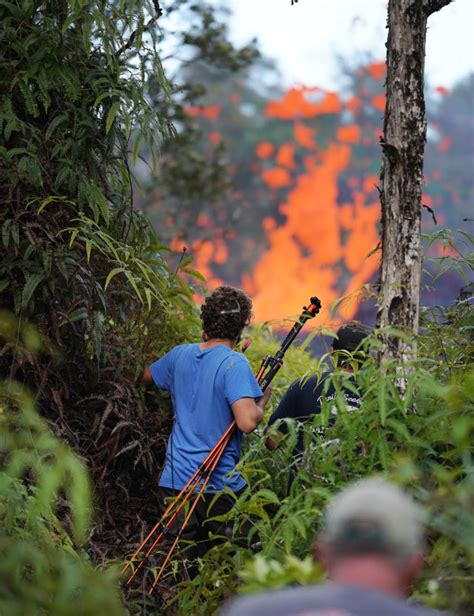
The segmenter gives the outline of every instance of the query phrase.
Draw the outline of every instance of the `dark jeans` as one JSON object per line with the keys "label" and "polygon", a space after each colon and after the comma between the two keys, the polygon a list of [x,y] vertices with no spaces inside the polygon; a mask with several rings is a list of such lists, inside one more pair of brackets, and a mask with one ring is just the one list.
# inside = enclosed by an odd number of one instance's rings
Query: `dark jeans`
{"label": "dark jeans", "polygon": [[[209,518],[226,514],[234,506],[234,500],[229,494],[220,494],[214,503],[210,506],[216,495],[207,493],[202,495],[191,516],[181,533],[180,542],[180,549],[185,557],[191,560],[202,556],[213,546],[225,540],[229,535],[225,521],[211,520]],[[185,506],[171,525],[167,535],[167,539],[164,543],[168,545],[174,540],[182,525],[189,507],[194,501],[194,495],[188,501],[189,505]],[[158,492],[159,498],[159,511],[161,516],[171,502],[179,494],[178,490],[159,486]],[[236,493],[237,498],[245,488]],[[210,538],[208,534],[217,535]]]}

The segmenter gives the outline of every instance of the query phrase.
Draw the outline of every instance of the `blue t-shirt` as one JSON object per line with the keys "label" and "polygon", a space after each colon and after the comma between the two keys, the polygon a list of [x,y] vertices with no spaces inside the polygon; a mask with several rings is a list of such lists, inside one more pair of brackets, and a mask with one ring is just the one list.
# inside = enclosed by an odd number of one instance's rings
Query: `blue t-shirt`
{"label": "blue t-shirt", "polygon": [[[244,397],[258,398],[263,395],[246,358],[225,345],[219,345],[206,349],[201,349],[199,343],[179,345],[149,367],[156,387],[170,392],[174,408],[175,422],[167,447],[165,465],[159,482],[160,486],[181,490],[186,484],[234,419],[230,404]],[[237,471],[231,477],[227,476],[234,469],[240,458],[242,432],[236,428],[206,488],[206,492],[219,492],[225,485],[235,492],[245,487],[245,481]]]}

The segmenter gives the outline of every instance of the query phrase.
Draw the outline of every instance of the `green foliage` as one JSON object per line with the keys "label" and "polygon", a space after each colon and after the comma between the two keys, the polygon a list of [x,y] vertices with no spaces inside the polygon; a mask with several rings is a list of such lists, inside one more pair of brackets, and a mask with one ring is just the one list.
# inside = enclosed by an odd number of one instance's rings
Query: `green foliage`
{"label": "green foliage", "polygon": [[[161,86],[165,91],[167,86],[160,67],[158,55],[153,53],[154,35],[150,25],[160,17],[152,2],[137,4],[133,2],[122,6],[110,2],[94,7],[81,1],[64,3],[60,10],[39,2],[22,2],[18,5],[6,2],[0,4],[3,46],[2,75],[4,97],[0,119],[4,137],[3,148],[12,191],[30,183],[34,190],[57,196],[73,195],[77,207],[108,225],[110,221],[109,206],[126,207],[129,200],[127,153],[133,130],[153,147],[163,134],[172,134],[170,123],[151,111],[146,98],[146,76],[149,71],[161,76]],[[144,35],[149,47],[142,53]]]}
{"label": "green foliage", "polygon": [[[357,478],[382,472],[411,491],[425,505],[429,553],[427,566],[414,595],[435,607],[453,609],[458,614],[470,615],[473,605],[469,590],[474,580],[469,572],[474,550],[472,539],[474,528],[472,495],[474,491],[472,450],[473,422],[473,374],[461,382],[443,386],[434,378],[421,370],[412,378],[418,390],[410,402],[416,401],[417,414],[409,415],[409,406],[399,398],[396,388],[390,386],[386,391],[387,417],[381,416],[379,404],[381,374],[372,366],[365,369],[363,377],[356,380],[363,386],[371,380],[374,386],[365,395],[361,413],[339,412],[336,426],[327,425],[328,407],[313,423],[313,429],[306,427],[306,439],[314,444],[308,447],[290,494],[286,493],[292,451],[296,435],[290,431],[287,441],[278,451],[268,455],[259,436],[250,437],[244,468],[252,490],[238,501],[230,516],[238,537],[240,528],[251,517],[262,546],[259,553],[253,557],[251,549],[237,548],[237,562],[244,562],[242,569],[230,571],[230,580],[222,581],[225,588],[235,588],[235,575],[241,578],[243,592],[250,592],[288,585],[322,581],[321,571],[313,566],[308,559],[312,541],[321,523],[322,510],[335,491]],[[213,560],[204,559],[200,578],[210,583],[200,588],[208,610],[215,610],[224,597],[210,582],[212,572],[216,570],[215,555]],[[313,435],[325,431],[324,441]],[[387,381],[396,378],[390,370]]]}
{"label": "green foliage", "polygon": [[[163,249],[143,218],[133,208],[132,178],[127,158],[135,151],[134,140],[146,143],[150,150],[155,150],[163,139],[174,134],[170,122],[152,109],[147,98],[147,85],[150,74],[154,75],[154,88],[167,94],[168,88],[155,47],[157,33],[155,23],[162,13],[152,2],[119,6],[111,2],[93,8],[82,2],[66,3],[58,10],[38,2],[24,2],[16,5],[6,2],[0,5],[3,45],[2,71],[3,97],[0,117],[3,133],[2,179],[6,184],[6,198],[0,219],[4,256],[0,272],[0,287],[10,291],[5,297],[6,307],[26,316],[47,312],[51,305],[65,304],[57,315],[50,314],[57,344],[74,329],[77,344],[84,352],[84,339],[94,340],[94,348],[86,351],[99,359],[104,348],[103,329],[107,313],[119,310],[122,320],[135,299],[150,310],[153,299],[166,311],[176,297],[189,313],[191,303],[188,289],[172,276],[159,254]],[[120,272],[122,281],[106,294],[111,279]]]}
{"label": "green foliage", "polygon": [[[86,469],[69,447],[53,436],[44,421],[38,415],[32,395],[17,382],[11,380],[0,383],[0,456],[3,471],[0,475],[0,491],[2,498],[0,509],[0,612],[14,616],[45,613],[55,616],[69,613],[73,601],[75,613],[85,615],[108,610],[112,614],[125,614],[116,583],[116,572],[112,569],[103,573],[95,569],[84,552],[78,547],[88,538],[92,511],[91,488]],[[33,334],[34,329],[23,328],[24,352],[35,352],[38,347],[38,337]],[[0,322],[2,331],[13,324],[12,315],[1,315]]]}
{"label": "green foliage", "polygon": [[286,554],[282,562],[272,559],[266,559],[261,555],[257,555],[248,563],[246,567],[241,573],[241,577],[245,585],[246,592],[255,592],[264,588],[279,588],[283,586],[297,584],[302,585],[316,583],[321,581],[321,572],[317,570],[310,556],[300,559],[290,554]]}
{"label": "green foliage", "polygon": [[[179,230],[191,223],[194,227],[197,216],[207,204],[214,208],[230,187],[227,148],[221,139],[211,143],[204,137],[203,128],[194,116],[188,113],[192,108],[199,114],[199,110],[217,97],[209,92],[223,79],[241,80],[243,72],[259,55],[254,42],[237,49],[229,42],[227,21],[230,11],[222,6],[212,6],[206,3],[197,3],[192,0],[181,0],[167,7],[166,17],[162,22],[164,47],[162,57],[173,57],[174,76],[171,88],[172,96],[165,97],[159,83],[152,78],[150,82],[150,92],[152,104],[159,114],[172,119],[177,127],[177,137],[165,141],[157,175],[148,179],[152,185],[158,182],[161,194],[165,197],[158,212],[147,208],[151,216],[156,217],[160,228],[169,227],[165,219],[178,214],[179,218],[172,226]],[[179,20],[173,19],[175,11],[179,11]],[[148,159],[148,154],[144,148],[143,155]]]}
{"label": "green foliage", "polygon": [[[50,426],[76,449],[89,468],[97,493],[97,517],[87,543],[88,554],[96,561],[127,548],[116,545],[117,529],[133,527],[139,535],[143,512],[162,464],[169,403],[134,386],[144,366],[169,348],[194,336],[198,322],[191,289],[167,266],[159,238],[134,203],[134,180],[129,161],[135,163],[142,143],[154,154],[175,132],[169,120],[151,108],[148,85],[152,74],[154,90],[167,97],[170,91],[156,49],[161,11],[156,1],[94,4],[73,0],[58,4],[24,0],[14,3],[0,0],[0,66],[0,184],[2,192],[0,256],[0,310],[9,312],[0,329],[4,338],[0,355],[0,370],[35,393],[39,410]],[[74,515],[73,532],[84,534],[90,511],[82,478],[70,454],[40,427],[18,420],[9,446],[31,452],[15,455],[18,473],[8,487],[21,517],[23,495],[43,506],[55,492],[71,504],[50,514],[46,526]],[[40,573],[46,596],[38,599],[38,606],[50,600],[61,569],[51,568]],[[38,476],[25,496],[22,491],[23,471],[29,474],[34,451]],[[47,563],[63,563],[63,552],[52,551],[47,543],[37,546],[37,552],[47,554]],[[42,345],[37,354],[19,344],[32,336]],[[60,546],[69,545],[69,558],[85,565],[71,544],[60,534]],[[32,414],[19,415],[30,403],[23,401],[7,411],[30,420]],[[92,567],[84,568],[84,576],[94,575]],[[38,333],[34,335],[30,323],[37,325]]]}

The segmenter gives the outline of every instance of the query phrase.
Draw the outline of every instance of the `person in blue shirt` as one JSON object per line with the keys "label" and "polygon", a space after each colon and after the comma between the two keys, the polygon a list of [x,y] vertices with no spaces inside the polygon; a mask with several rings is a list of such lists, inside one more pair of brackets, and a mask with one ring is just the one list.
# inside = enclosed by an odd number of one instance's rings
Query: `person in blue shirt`
{"label": "person in blue shirt", "polygon": [[164,467],[159,482],[159,496],[161,513],[187,483],[235,418],[237,427],[215,470],[205,491],[182,535],[182,539],[192,542],[186,554],[192,559],[205,553],[212,545],[208,534],[218,535],[224,533],[223,522],[208,519],[228,512],[235,500],[229,493],[222,493],[214,500],[216,494],[226,488],[238,496],[247,485],[236,466],[240,459],[243,434],[253,432],[262,419],[264,408],[270,396],[270,388],[263,394],[244,355],[234,350],[240,339],[243,328],[249,324],[252,314],[252,301],[243,291],[229,286],[221,286],[207,297],[201,309],[202,342],[179,345],[144,370],[143,381],[154,384],[160,389],[170,392],[174,411],[174,425],[168,442]]}

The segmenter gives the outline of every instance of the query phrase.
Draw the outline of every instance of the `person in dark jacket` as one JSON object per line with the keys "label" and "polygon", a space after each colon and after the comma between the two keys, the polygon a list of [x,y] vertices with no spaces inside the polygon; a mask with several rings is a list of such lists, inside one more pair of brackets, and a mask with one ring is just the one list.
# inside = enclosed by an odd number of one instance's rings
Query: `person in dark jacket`
{"label": "person in dark jacket", "polygon": [[[287,431],[287,426],[283,419],[292,419],[302,422],[310,421],[314,415],[320,414],[323,402],[334,400],[336,393],[335,387],[330,380],[331,372],[326,372],[320,377],[314,375],[305,380],[298,379],[292,383],[268,421],[265,444],[269,450],[276,449]],[[363,341],[371,332],[370,328],[357,323],[350,323],[338,328],[332,347],[336,354],[336,361],[339,369],[352,373],[357,357],[357,353]],[[290,476],[290,487],[296,473],[296,467],[304,454],[304,431],[301,425],[297,437],[297,441],[292,454],[293,460]],[[343,386],[339,394],[344,398],[346,407],[349,412],[360,409],[360,396]],[[334,404],[331,410],[333,417],[336,413],[336,407]]]}

